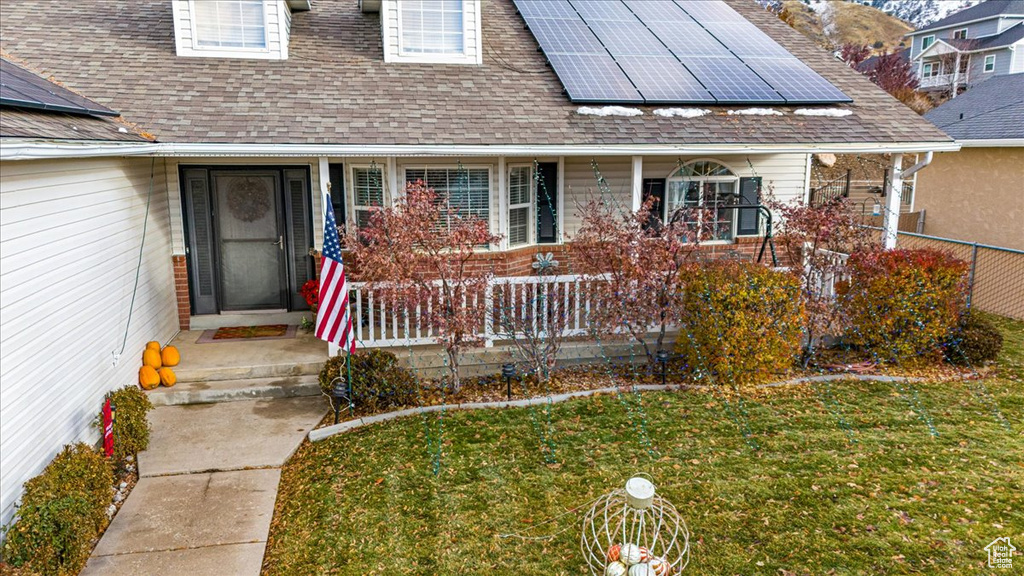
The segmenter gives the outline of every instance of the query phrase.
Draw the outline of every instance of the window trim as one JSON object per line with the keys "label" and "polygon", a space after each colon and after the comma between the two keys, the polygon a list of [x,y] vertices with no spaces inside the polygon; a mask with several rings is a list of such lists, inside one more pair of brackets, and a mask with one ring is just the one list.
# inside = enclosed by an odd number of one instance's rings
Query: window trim
{"label": "window trim", "polygon": [[346,202],[348,210],[347,216],[349,221],[346,225],[350,225],[354,230],[358,231],[359,227],[358,216],[358,212],[363,211],[368,211],[374,207],[371,205],[362,205],[356,203],[356,171],[359,170],[369,171],[376,168],[380,173],[381,195],[381,208],[389,206],[389,198],[387,193],[386,176],[386,171],[385,166],[378,164],[375,166],[369,163],[350,163],[347,168],[347,175],[349,177],[346,183],[346,187],[347,197]]}
{"label": "window trim", "polygon": [[461,51],[457,53],[439,52],[422,52],[408,51],[404,45],[403,22],[403,12],[401,0],[397,4],[397,27],[398,55],[405,58],[420,60],[436,57],[449,58],[466,59],[468,51],[468,36],[469,28],[467,25],[466,8],[466,4],[465,0],[460,0],[460,10],[462,25],[462,44]]}
{"label": "window trim", "polygon": [[[506,167],[507,213],[507,230],[504,231],[509,249],[518,248],[536,244],[536,230],[537,226],[536,213],[536,177],[533,164],[527,163],[511,163]],[[511,197],[511,177],[513,170],[525,168],[529,171],[527,194],[527,199],[526,203],[513,204]],[[511,211],[527,208],[527,237],[524,242],[513,243],[511,237]]]}
{"label": "window trim", "polygon": [[[967,39],[968,30],[967,26],[963,28],[953,30],[951,38],[954,39]],[[964,34],[961,36],[957,36],[962,32]]]}
{"label": "window trim", "polygon": [[[676,182],[685,182],[695,181],[699,182],[732,183],[735,195],[739,193],[740,175],[731,165],[715,158],[702,157],[688,160],[680,165],[675,166],[669,173],[665,179],[665,200],[662,215],[662,221],[667,223],[667,219],[670,213],[669,208],[672,184]],[[678,175],[683,167],[702,162],[713,162],[729,170],[730,176],[701,176],[695,177]],[[737,242],[738,218],[733,217],[730,223],[729,239],[718,239],[704,240],[700,244],[731,244]],[[702,197],[704,192],[702,187],[700,193]]]}
{"label": "window trim", "polygon": [[[461,0],[463,13],[463,50],[461,54],[445,54],[406,52],[402,44],[402,19],[400,5],[401,0],[382,0],[380,8],[383,34],[384,62],[389,63],[449,64],[470,65],[482,65],[482,13],[481,0]],[[397,37],[393,40],[389,39],[393,32]],[[473,17],[467,17],[471,10]]]}
{"label": "window trim", "polygon": [[265,54],[271,53],[270,43],[269,24],[270,8],[267,2],[260,2],[263,12],[263,27],[264,47],[250,47],[206,46],[200,45],[197,25],[196,0],[189,0],[189,17],[192,36],[190,44],[193,51],[211,55],[236,55]]}
{"label": "window trim", "polygon": [[983,64],[983,73],[991,73],[995,71],[996,58],[996,54],[991,54],[985,56]]}
{"label": "window trim", "polygon": [[922,37],[921,51],[924,52],[934,44],[936,39],[934,34]]}

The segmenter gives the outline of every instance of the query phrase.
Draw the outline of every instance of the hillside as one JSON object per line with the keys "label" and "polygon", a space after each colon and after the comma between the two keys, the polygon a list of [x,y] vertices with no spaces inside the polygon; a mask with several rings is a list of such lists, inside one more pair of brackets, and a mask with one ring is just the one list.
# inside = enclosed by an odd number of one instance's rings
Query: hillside
{"label": "hillside", "polygon": [[807,2],[800,0],[783,0],[784,18],[789,24],[827,49],[833,50],[847,43],[872,46],[878,51],[895,49],[904,42],[903,36],[912,30],[911,25],[876,8],[842,0],[814,0]]}
{"label": "hillside", "polygon": [[877,8],[912,24],[915,28],[919,28],[941,19],[964,8],[977,4],[982,0],[871,0],[873,6]]}

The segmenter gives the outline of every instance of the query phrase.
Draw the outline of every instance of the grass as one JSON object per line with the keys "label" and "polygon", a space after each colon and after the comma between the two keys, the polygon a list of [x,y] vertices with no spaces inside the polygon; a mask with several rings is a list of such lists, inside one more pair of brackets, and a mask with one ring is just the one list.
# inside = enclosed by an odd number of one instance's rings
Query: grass
{"label": "grass", "polygon": [[[832,383],[840,412],[824,408],[821,389],[791,388],[746,401],[749,423],[760,450],[751,449],[718,398],[708,393],[652,393],[643,395],[645,423],[657,455],[645,452],[624,404],[611,395],[556,405],[552,409],[557,464],[545,464],[535,424],[545,413],[525,410],[450,413],[444,418],[443,456],[439,475],[433,475],[425,420],[415,417],[373,426],[302,447],[285,467],[263,568],[267,575],[336,574],[584,574],[578,544],[580,515],[572,509],[621,484],[636,471],[651,473],[661,494],[676,504],[689,526],[693,546],[688,574],[828,574],[987,573],[984,546],[1000,535],[1024,543],[1024,322],[993,318],[1005,334],[998,376],[984,381],[919,384],[903,391],[916,392],[939,432],[934,438],[895,385],[872,382]],[[1012,427],[1009,431],[994,418],[991,398]],[[836,423],[839,414],[850,424],[851,432]]]}

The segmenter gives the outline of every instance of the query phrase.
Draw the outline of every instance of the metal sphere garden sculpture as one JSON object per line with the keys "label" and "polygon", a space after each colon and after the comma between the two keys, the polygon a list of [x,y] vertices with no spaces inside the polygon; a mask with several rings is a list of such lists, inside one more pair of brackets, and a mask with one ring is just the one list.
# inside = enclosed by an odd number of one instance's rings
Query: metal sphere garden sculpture
{"label": "metal sphere garden sculpture", "polygon": [[656,494],[654,484],[645,477],[635,476],[628,481],[623,489],[616,489],[597,499],[583,518],[581,549],[592,576],[667,576],[680,573],[688,563],[689,535],[686,524],[672,504]]}

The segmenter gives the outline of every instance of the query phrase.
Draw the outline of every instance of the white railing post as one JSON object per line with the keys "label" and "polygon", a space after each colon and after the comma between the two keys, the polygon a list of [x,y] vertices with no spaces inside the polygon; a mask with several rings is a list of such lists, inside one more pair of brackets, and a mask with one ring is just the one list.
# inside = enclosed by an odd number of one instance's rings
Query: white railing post
{"label": "white railing post", "polygon": [[485,287],[483,310],[485,314],[484,323],[484,346],[488,348],[493,347],[494,343],[494,329],[493,325],[494,309],[493,292],[495,279],[489,278]]}

